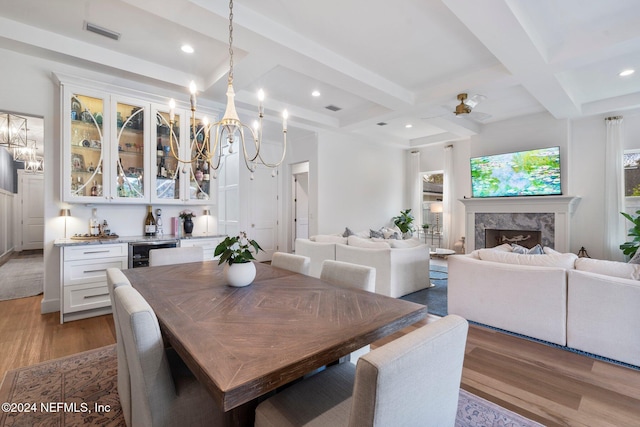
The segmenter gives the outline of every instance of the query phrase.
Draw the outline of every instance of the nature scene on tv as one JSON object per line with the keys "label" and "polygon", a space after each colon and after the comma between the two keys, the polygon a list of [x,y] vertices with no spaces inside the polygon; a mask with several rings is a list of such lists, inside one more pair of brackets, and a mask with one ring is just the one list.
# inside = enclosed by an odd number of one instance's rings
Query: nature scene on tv
{"label": "nature scene on tv", "polygon": [[548,148],[496,155],[471,158],[471,171],[472,197],[495,197],[545,195],[561,195],[560,162],[559,147]]}

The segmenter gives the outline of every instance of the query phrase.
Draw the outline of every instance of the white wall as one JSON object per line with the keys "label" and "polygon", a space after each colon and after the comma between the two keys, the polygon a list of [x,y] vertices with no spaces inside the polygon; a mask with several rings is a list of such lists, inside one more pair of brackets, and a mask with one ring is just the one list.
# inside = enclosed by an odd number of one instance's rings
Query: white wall
{"label": "white wall", "polygon": [[[392,217],[398,215],[401,210],[406,208],[406,201],[404,196],[406,157],[404,149],[376,145],[368,141],[324,131],[318,135],[318,196],[317,231],[322,234],[342,232],[347,226],[356,231],[375,229],[390,224]],[[312,172],[309,179],[313,178]]]}

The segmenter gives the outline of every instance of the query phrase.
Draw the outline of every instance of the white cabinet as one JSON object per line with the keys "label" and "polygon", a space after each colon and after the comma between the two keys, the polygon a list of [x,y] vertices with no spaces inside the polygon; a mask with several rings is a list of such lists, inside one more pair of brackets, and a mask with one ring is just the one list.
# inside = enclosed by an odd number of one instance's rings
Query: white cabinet
{"label": "white cabinet", "polygon": [[91,84],[86,81],[75,82],[69,77],[59,79],[62,99],[62,164],[63,178],[61,200],[70,203],[168,204],[217,205],[217,186],[213,185],[205,145],[205,113],[211,122],[215,122],[216,114],[211,111],[204,112],[193,120],[189,109],[184,104],[176,110],[173,139],[174,144],[170,144],[170,132],[168,98],[147,94],[137,98],[128,96],[129,90],[99,83]]}
{"label": "white cabinet", "polygon": [[203,248],[204,256],[203,255],[204,261],[209,261],[214,260],[220,258],[214,256],[216,246],[225,238],[223,237],[218,237],[214,238],[203,238],[181,239],[180,242],[180,247],[190,247],[199,246]]}
{"label": "white cabinet", "polygon": [[150,184],[147,178],[150,162],[149,114],[150,104],[142,100],[62,84],[63,108],[63,172],[62,199],[67,202],[90,203],[144,203],[149,200],[149,192]]}
{"label": "white cabinet", "polygon": [[106,281],[106,268],[112,268],[127,269],[128,260],[128,245],[124,243],[111,244],[68,246],[61,248],[61,289],[60,296],[61,300],[60,315],[61,322],[111,313],[111,304]]}

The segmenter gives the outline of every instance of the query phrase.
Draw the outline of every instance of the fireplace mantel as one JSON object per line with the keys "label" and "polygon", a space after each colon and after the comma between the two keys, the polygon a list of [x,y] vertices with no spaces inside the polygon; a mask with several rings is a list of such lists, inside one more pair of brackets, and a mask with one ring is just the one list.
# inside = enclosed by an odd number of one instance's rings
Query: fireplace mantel
{"label": "fireplace mantel", "polygon": [[526,197],[473,198],[458,199],[465,205],[466,213],[465,227],[466,251],[471,252],[475,247],[475,219],[476,213],[553,213],[555,220],[555,234],[554,245],[555,249],[561,252],[569,252],[569,233],[570,217],[575,211],[581,199],[579,196],[528,196]]}

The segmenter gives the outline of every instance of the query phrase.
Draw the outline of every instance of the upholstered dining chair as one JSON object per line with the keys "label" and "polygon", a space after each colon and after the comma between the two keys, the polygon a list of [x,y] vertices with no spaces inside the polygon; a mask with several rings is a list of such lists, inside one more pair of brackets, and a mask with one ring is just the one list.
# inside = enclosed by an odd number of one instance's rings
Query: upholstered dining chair
{"label": "upholstered dining chair", "polygon": [[336,285],[343,286],[365,290],[371,292],[375,292],[375,288],[376,272],[375,268],[361,265],[332,260],[325,260],[322,264],[320,279]]}
{"label": "upholstered dining chair", "polygon": [[309,257],[298,255],[281,252],[275,252],[272,257],[271,266],[284,269],[305,275],[309,275],[310,264],[311,262]]}
{"label": "upholstered dining chair", "polygon": [[153,310],[139,292],[131,286],[121,286],[114,289],[116,313],[121,329],[131,380],[131,426],[155,427],[210,426],[222,425],[224,415],[212,398],[172,349],[165,349],[156,315]]}
{"label": "upholstered dining chair", "polygon": [[429,324],[372,351],[361,358],[355,368],[349,362],[335,365],[309,378],[296,383],[264,401],[256,408],[255,427],[322,426],[338,427],[389,426],[455,426],[461,376],[468,328],[467,320],[455,315],[450,315]]}
{"label": "upholstered dining chair", "polygon": [[117,370],[117,389],[125,422],[129,427],[131,424],[131,388],[127,361],[119,323],[117,319],[115,302],[114,289],[121,286],[131,286],[130,282],[120,269],[116,268],[108,268],[106,271],[108,290],[110,296],[113,316],[116,332]]}
{"label": "upholstered dining chair", "polygon": [[203,252],[203,248],[199,246],[194,246],[192,247],[184,247],[168,248],[154,249],[149,251],[149,266],[156,266],[177,264],[203,261],[204,254]]}

